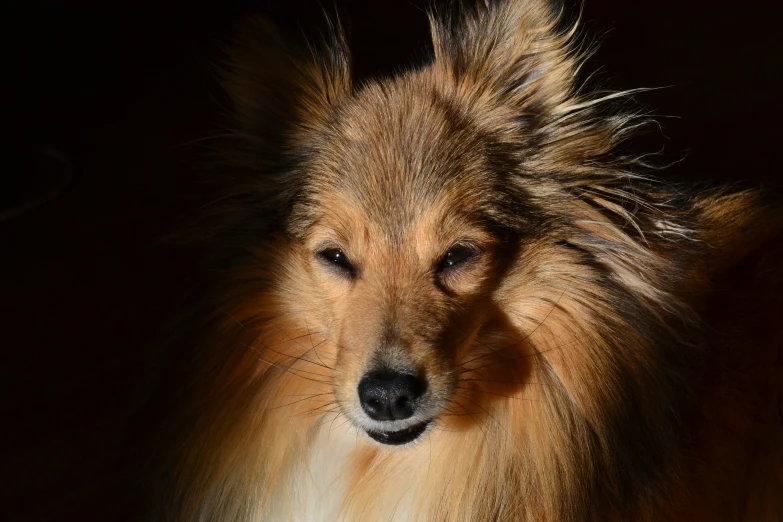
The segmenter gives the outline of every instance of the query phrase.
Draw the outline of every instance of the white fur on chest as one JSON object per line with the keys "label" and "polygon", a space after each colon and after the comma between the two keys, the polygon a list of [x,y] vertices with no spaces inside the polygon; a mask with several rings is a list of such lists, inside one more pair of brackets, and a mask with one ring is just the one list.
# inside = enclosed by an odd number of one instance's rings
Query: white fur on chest
{"label": "white fur on chest", "polygon": [[356,448],[358,435],[353,428],[333,428],[326,422],[313,436],[308,457],[294,472],[291,483],[294,490],[295,522],[323,522],[339,520],[340,508],[347,492],[350,468],[350,460]]}
{"label": "white fur on chest", "polygon": [[408,522],[416,519],[413,501],[415,490],[412,480],[405,483],[395,480],[376,497],[371,505],[359,507],[360,516],[356,518],[357,506],[352,507],[353,516],[346,516],[343,511],[346,496],[350,487],[355,487],[354,461],[357,448],[361,445],[371,443],[363,439],[364,435],[357,433],[355,428],[333,427],[327,422],[310,435],[310,441],[306,456],[291,469],[286,485],[277,490],[276,497],[271,508],[263,517],[263,521],[282,522],[356,522],[360,520],[374,520],[378,517],[385,522]]}

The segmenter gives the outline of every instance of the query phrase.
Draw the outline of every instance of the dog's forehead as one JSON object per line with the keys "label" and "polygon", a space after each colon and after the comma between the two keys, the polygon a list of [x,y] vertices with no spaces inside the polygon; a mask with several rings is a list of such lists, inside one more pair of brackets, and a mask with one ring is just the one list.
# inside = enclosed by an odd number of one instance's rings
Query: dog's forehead
{"label": "dog's forehead", "polygon": [[329,145],[331,156],[331,175],[334,188],[347,193],[365,209],[369,217],[378,223],[386,223],[396,229],[415,220],[439,201],[450,197],[456,204],[466,199],[477,200],[491,185],[492,172],[488,169],[483,155],[482,136],[451,104],[422,83],[403,78],[390,86],[370,85],[341,110],[336,120]]}

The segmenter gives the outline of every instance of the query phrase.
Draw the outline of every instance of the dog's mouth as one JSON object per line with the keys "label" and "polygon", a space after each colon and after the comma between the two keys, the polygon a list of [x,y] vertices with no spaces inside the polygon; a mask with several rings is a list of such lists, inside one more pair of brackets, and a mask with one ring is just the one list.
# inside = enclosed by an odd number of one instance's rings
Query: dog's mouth
{"label": "dog's mouth", "polygon": [[396,431],[382,431],[366,430],[366,433],[374,440],[380,443],[390,445],[402,445],[407,444],[415,440],[423,434],[431,421],[424,421],[424,422],[414,425],[402,430]]}

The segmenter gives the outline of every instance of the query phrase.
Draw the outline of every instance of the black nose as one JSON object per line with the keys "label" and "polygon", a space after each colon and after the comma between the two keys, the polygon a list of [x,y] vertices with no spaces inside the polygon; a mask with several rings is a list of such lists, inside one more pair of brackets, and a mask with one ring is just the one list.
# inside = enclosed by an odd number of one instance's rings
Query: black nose
{"label": "black nose", "polygon": [[426,390],[426,382],[413,375],[384,370],[371,372],[363,377],[358,386],[358,392],[362,408],[370,418],[381,421],[400,420],[410,418],[414,413],[417,405],[416,401]]}

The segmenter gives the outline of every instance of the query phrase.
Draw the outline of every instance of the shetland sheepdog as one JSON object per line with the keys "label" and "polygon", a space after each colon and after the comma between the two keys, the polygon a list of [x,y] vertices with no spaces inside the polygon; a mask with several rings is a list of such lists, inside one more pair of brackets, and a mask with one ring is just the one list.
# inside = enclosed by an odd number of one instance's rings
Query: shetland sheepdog
{"label": "shetland sheepdog", "polygon": [[750,521],[783,519],[782,311],[783,211],[761,191],[691,190],[657,180],[641,157],[627,154],[626,139],[649,120],[628,105],[628,93],[588,92],[574,80],[589,51],[580,46],[575,24],[565,24],[546,0],[490,0],[430,14],[433,54],[427,65],[362,85],[352,83],[349,53],[337,22],[319,45],[292,46],[265,22],[252,22],[237,36],[222,74],[226,91],[235,106],[234,131],[221,150],[227,191],[211,209],[200,231],[209,244],[212,280],[193,324],[189,376],[176,423],[180,435],[162,491],[161,519],[191,521]]}

